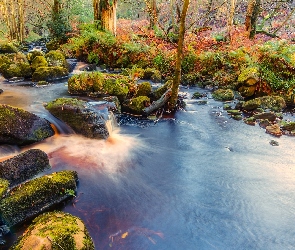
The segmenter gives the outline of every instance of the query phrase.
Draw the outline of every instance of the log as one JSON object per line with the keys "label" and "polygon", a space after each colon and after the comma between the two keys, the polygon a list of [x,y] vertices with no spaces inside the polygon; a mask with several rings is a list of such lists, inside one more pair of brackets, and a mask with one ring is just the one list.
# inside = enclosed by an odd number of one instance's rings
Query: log
{"label": "log", "polygon": [[157,109],[158,109],[164,105],[169,99],[171,97],[172,91],[170,88],[156,101],[152,102],[153,103],[149,106],[143,109],[143,111],[144,115],[148,115],[150,114]]}

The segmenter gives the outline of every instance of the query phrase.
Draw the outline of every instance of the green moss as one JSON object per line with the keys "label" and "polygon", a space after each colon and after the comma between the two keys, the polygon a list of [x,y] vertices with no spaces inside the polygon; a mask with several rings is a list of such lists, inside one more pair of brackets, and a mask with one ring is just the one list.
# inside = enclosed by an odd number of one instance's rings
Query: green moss
{"label": "green moss", "polygon": [[38,247],[43,247],[47,249],[46,246],[50,245],[52,249],[77,250],[95,250],[94,245],[92,240],[84,224],[81,219],[70,214],[58,211],[54,212],[45,213],[37,217],[29,227],[23,236],[22,235],[10,250],[18,250],[31,249],[38,242]]}
{"label": "green moss", "polygon": [[197,92],[193,93],[192,98],[193,99],[198,99],[202,97],[204,95],[200,94],[202,93]]}
{"label": "green moss", "polygon": [[55,50],[50,50],[45,56],[46,59],[48,63],[48,66],[53,67],[57,67],[55,66],[66,68],[68,69],[68,64],[64,55],[61,51]]}
{"label": "green moss", "polygon": [[40,56],[44,56],[44,52],[36,50],[29,52],[26,56],[28,61],[31,63],[33,62],[31,61],[33,61],[35,57]]}
{"label": "green moss", "polygon": [[281,128],[284,130],[290,131],[294,131],[295,129],[295,122],[288,122],[284,121],[282,122],[281,123]]}
{"label": "green moss", "polygon": [[173,82],[172,80],[168,80],[165,84],[158,88],[154,91],[153,92],[154,98],[157,99],[158,99],[172,86]]}
{"label": "green moss", "polygon": [[17,48],[11,43],[0,43],[0,54],[11,53],[15,53],[17,52]]}
{"label": "green moss", "polygon": [[234,99],[234,94],[232,90],[230,89],[219,89],[217,90],[212,93],[212,97],[216,100],[223,101],[229,101]]}
{"label": "green moss", "polygon": [[44,209],[65,199],[70,196],[64,191],[67,189],[71,189],[76,190],[77,173],[74,171],[62,171],[60,172],[56,172],[49,175],[44,176],[32,180],[16,187],[9,192],[6,198],[2,199],[0,202],[0,210],[2,218],[5,222],[10,227],[19,223],[29,218],[30,217],[39,213]]}
{"label": "green moss", "polygon": [[134,81],[125,76],[114,74],[105,74],[98,72],[92,72],[88,73],[84,73],[70,77],[68,81],[68,89],[71,94],[87,94],[91,92],[96,92],[102,95],[112,95],[117,96],[120,98],[124,98],[128,93],[130,88],[134,85]]}
{"label": "green moss", "polygon": [[150,104],[150,98],[149,98],[146,96],[137,96],[139,97],[132,98],[127,105],[129,109],[130,109],[132,113],[137,114],[142,114],[142,110],[146,107],[149,102]]}
{"label": "green moss", "polygon": [[282,97],[278,96],[262,96],[264,97],[259,97],[248,101],[244,103],[243,102],[242,108],[249,111],[252,110],[259,108],[265,109],[269,109],[273,111],[278,112],[282,110],[282,109],[286,107],[286,105],[285,101]]}
{"label": "green moss", "polygon": [[31,66],[34,72],[37,68],[42,67],[48,67],[48,64],[44,56],[36,56],[33,60],[31,64]]}
{"label": "green moss", "polygon": [[32,81],[36,82],[41,81],[47,81],[54,80],[60,78],[65,77],[68,75],[68,71],[67,69],[62,67],[57,66],[55,67],[40,67],[36,69],[32,76]]}
{"label": "green moss", "polygon": [[136,96],[149,96],[151,92],[152,88],[151,89],[151,84],[148,82],[143,82],[139,84],[137,89]]}
{"label": "green moss", "polygon": [[237,115],[241,115],[243,113],[239,110],[227,110],[227,112],[228,114],[233,116]]}
{"label": "green moss", "polygon": [[247,81],[249,79],[254,78],[252,79],[257,79],[255,83],[258,81],[259,77],[259,69],[256,67],[248,67],[244,69],[243,69],[241,73],[239,74],[238,78],[238,82],[242,82],[242,83]]}
{"label": "green moss", "polygon": [[9,181],[8,181],[4,179],[0,178],[0,200],[3,196],[4,195],[5,195],[8,189],[9,185]]}

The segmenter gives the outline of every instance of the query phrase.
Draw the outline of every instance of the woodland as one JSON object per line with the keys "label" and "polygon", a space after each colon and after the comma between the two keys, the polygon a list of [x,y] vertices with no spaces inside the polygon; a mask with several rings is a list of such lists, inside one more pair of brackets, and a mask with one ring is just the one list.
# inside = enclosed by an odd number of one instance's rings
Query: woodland
{"label": "woodland", "polygon": [[[95,249],[94,245],[108,248],[120,244],[130,235],[140,236],[143,240],[140,244],[157,244],[151,236],[160,238],[159,242],[166,245],[161,249],[173,249],[170,244],[189,244],[187,248],[182,245],[176,249],[193,249],[196,238],[193,232],[201,233],[202,220],[206,229],[210,227],[214,238],[208,240],[207,229],[200,242],[208,245],[208,249],[224,249],[217,244],[223,244],[225,249],[272,249],[263,244],[280,243],[277,249],[293,248],[294,239],[292,229],[284,229],[282,235],[291,234],[290,239],[277,240],[280,223],[273,223],[273,231],[269,230],[268,221],[273,222],[273,212],[265,224],[265,234],[251,216],[269,204],[269,211],[280,206],[279,202],[290,206],[278,211],[278,217],[289,223],[294,218],[292,198],[283,199],[282,189],[288,193],[294,185],[294,171],[278,184],[278,196],[274,196],[271,187],[276,188],[274,181],[268,184],[269,176],[265,177],[266,186],[260,180],[265,173],[281,176],[289,171],[287,167],[277,173],[270,170],[286,153],[270,155],[260,136],[247,136],[252,130],[227,129],[227,125],[235,127],[240,119],[249,125],[258,125],[274,138],[295,135],[294,107],[295,103],[295,1],[290,0],[35,0],[0,0],[0,87],[0,181],[0,245],[13,245],[11,249],[36,249],[37,241],[41,249]],[[138,164],[128,152],[134,149],[142,150],[136,139],[124,135],[111,138],[110,125],[116,118],[121,122],[150,123],[159,134],[146,130],[147,142],[157,138],[150,157],[145,151]],[[47,209],[71,199],[72,204],[66,208],[84,217],[86,226],[77,218],[63,212],[43,213]],[[10,229],[28,222],[33,218],[33,222],[16,242],[16,235],[6,243],[2,236],[8,235]],[[147,217],[142,217],[136,221],[138,215],[146,215],[147,209],[141,204],[150,202],[151,221],[163,212],[163,217],[148,229],[141,224]],[[23,152],[29,144],[36,145],[43,140],[53,147],[48,154],[39,149],[32,148]],[[239,191],[252,188],[258,182],[256,193],[267,188],[268,192],[257,195],[252,192],[245,199]],[[183,123],[172,119],[170,123],[155,128],[161,118],[174,118],[182,115]],[[201,108],[186,113],[186,103],[203,107],[203,121]],[[215,218],[214,212],[221,217],[216,220],[221,233],[216,237],[217,230],[210,224]],[[34,178],[49,169],[51,164],[60,171]],[[262,233],[261,248],[254,246],[257,231]],[[238,207],[228,208],[227,191]],[[177,227],[177,234],[188,240],[180,240],[174,235],[171,217]],[[240,180],[241,172],[249,170],[244,182]],[[279,141],[271,140],[266,146],[279,146]],[[122,207],[122,223],[118,223],[121,213],[111,214]],[[37,114],[43,113],[46,119],[30,112],[38,106]],[[273,198],[276,203],[264,203],[264,198]],[[160,229],[163,225],[168,227],[161,229],[168,237],[166,242]],[[256,197],[254,205],[244,202]],[[113,172],[99,172],[110,166]],[[77,195],[77,182],[81,179],[80,191]],[[8,102],[16,103],[23,106],[18,109]],[[82,209],[91,210],[85,218]],[[166,201],[169,214],[162,209]],[[27,94],[25,102],[16,102]],[[80,195],[89,199],[80,203]],[[256,158],[263,158],[265,163],[256,162]],[[132,237],[126,244],[136,244]],[[185,223],[180,223],[183,210]],[[168,178],[174,170],[176,178]],[[241,220],[244,211],[248,220]],[[135,247],[117,248],[118,249],[140,249]],[[107,161],[102,153],[106,147]],[[159,203],[162,211],[154,210]],[[244,234],[249,243],[245,248]],[[247,230],[253,224],[256,231]],[[262,220],[267,212],[261,210]],[[293,181],[286,189],[284,184]],[[242,188],[245,183],[250,183],[247,188]],[[228,231],[228,241],[223,240]],[[229,181],[220,181],[227,176]],[[70,151],[81,145],[77,151]],[[238,158],[239,154],[248,158]],[[275,239],[271,240],[270,231]],[[75,208],[81,204],[81,210]],[[180,89],[188,90],[185,94]],[[192,223],[188,218],[191,213]],[[245,222],[245,230],[241,225]]]}
{"label": "woodland", "polygon": [[163,83],[169,80],[173,82],[171,86],[172,92],[169,103],[170,109],[176,106],[179,84],[190,85],[212,86],[216,88],[238,90],[243,97],[254,97],[273,94],[283,95],[287,102],[293,103],[294,71],[295,61],[294,28],[294,20],[295,3],[291,0],[278,1],[274,0],[224,0],[212,1],[201,0],[181,1],[173,0],[169,1],[155,0],[131,1],[104,0],[82,1],[76,0],[72,1],[62,0],[47,1],[43,0],[31,1],[1,0],[1,44],[7,42],[21,49],[25,44],[41,38],[46,39],[48,50],[57,49],[63,52],[67,58],[73,58],[109,68],[129,69],[127,74],[134,78],[142,78],[143,70],[148,68],[158,70]]}

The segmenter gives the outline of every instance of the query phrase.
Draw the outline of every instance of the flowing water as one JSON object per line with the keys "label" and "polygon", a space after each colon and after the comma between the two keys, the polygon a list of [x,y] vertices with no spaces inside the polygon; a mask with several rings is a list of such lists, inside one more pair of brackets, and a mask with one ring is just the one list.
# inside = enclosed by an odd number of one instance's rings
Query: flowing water
{"label": "flowing water", "polygon": [[[230,119],[222,109],[222,104],[209,98],[207,105],[200,105],[189,98],[194,91],[208,92],[197,88],[183,89],[188,95],[186,111],[179,111],[173,119],[162,119],[156,122],[126,117],[121,118],[119,127],[115,129],[108,140],[92,140],[76,135],[64,124],[53,117],[44,109],[43,104],[58,97],[68,96],[66,82],[40,88],[6,83],[2,82],[0,86],[4,91],[0,96],[0,102],[23,108],[49,120],[56,125],[60,133],[40,143],[24,148],[1,146],[0,153],[2,158],[16,154],[29,148],[40,148],[48,154],[52,168],[48,173],[65,169],[77,170],[80,179],[76,198],[63,206],[63,210],[83,219],[94,241],[97,249],[115,249],[132,250],[151,249],[155,250],[202,249],[262,249],[295,249],[295,159],[294,155],[295,141],[294,137],[273,138],[257,126],[252,126]],[[14,231],[9,240],[14,240],[25,228]],[[268,143],[273,139],[280,143],[276,148]]]}

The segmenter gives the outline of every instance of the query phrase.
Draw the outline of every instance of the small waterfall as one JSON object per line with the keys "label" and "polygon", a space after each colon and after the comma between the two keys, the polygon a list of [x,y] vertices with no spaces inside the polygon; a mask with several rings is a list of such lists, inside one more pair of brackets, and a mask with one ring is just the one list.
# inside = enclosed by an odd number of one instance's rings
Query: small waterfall
{"label": "small waterfall", "polygon": [[117,127],[118,129],[118,124],[115,116],[113,112],[111,111],[109,111],[108,119],[106,121],[106,126],[109,133],[110,136]]}

